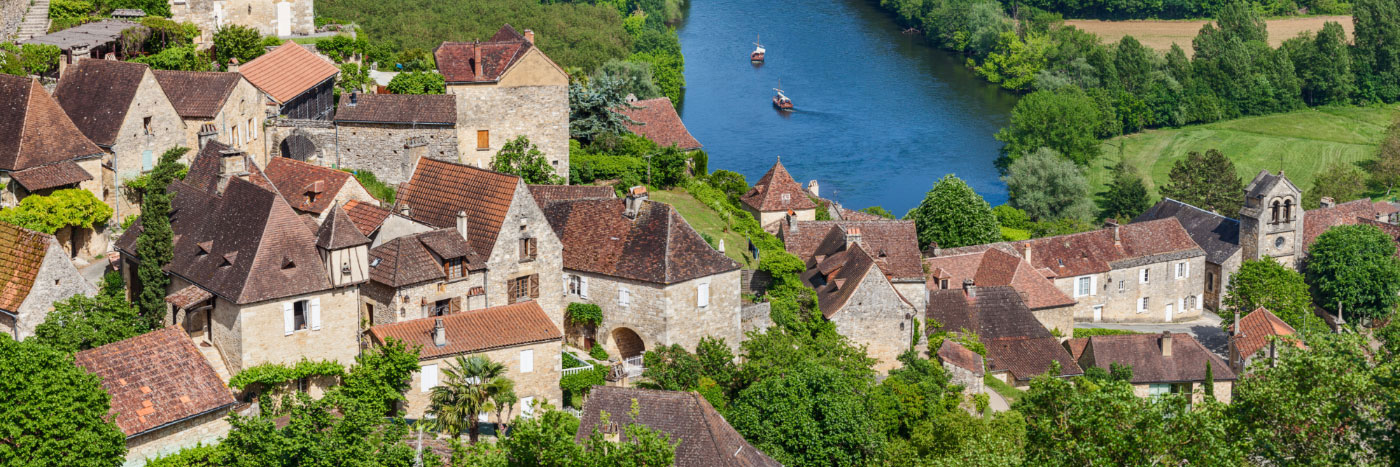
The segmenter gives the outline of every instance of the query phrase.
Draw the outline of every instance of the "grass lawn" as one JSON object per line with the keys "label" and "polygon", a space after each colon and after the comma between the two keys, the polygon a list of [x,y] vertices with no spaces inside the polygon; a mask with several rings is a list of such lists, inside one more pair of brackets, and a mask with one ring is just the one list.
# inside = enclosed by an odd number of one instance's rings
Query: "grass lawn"
{"label": "grass lawn", "polygon": [[674,206],[688,223],[698,232],[710,235],[717,242],[723,238],[725,246],[725,254],[742,265],[749,268],[756,267],[747,250],[747,239],[742,235],[726,228],[727,224],[716,211],[698,201],[682,189],[678,188],[673,188],[669,190],[651,190],[648,194],[651,199]]}
{"label": "grass lawn", "polygon": [[1395,106],[1307,108],[1287,113],[1238,119],[1172,129],[1158,129],[1111,139],[1103,143],[1103,157],[1090,166],[1086,173],[1094,193],[1101,194],[1112,177],[1111,169],[1123,157],[1143,175],[1154,200],[1158,198],[1157,186],[1165,184],[1173,163],[1191,151],[1219,150],[1232,160],[1246,185],[1260,170],[1278,171],[1281,167],[1294,183],[1304,190],[1312,188],[1314,175],[1334,161],[1355,163],[1374,158],[1381,138],[1394,113]]}
{"label": "grass lawn", "polygon": [[993,390],[1007,400],[1010,405],[1023,396],[1025,391],[1015,388],[996,377],[990,374],[984,376],[984,381],[985,385]]}

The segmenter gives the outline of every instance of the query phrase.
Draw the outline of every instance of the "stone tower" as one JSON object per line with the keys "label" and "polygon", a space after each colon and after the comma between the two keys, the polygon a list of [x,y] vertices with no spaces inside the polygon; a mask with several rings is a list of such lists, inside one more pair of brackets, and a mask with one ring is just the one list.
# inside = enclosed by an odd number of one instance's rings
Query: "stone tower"
{"label": "stone tower", "polygon": [[1277,175],[1262,170],[1246,187],[1245,202],[1239,214],[1241,257],[1245,260],[1255,260],[1266,257],[1275,258],[1281,265],[1296,269],[1302,258],[1304,211],[1301,206],[1301,190],[1288,180],[1282,171]]}

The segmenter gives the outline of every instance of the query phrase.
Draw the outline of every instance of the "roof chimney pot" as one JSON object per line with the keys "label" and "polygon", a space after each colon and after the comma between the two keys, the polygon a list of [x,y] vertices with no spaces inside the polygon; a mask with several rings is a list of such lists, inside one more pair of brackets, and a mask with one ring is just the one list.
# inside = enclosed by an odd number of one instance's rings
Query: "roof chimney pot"
{"label": "roof chimney pot", "polygon": [[464,240],[469,240],[468,232],[469,234],[469,222],[465,211],[458,211],[456,219],[456,229]]}
{"label": "roof chimney pot", "polygon": [[525,29],[524,34],[525,40],[531,44],[535,44],[535,32],[531,29]]}
{"label": "roof chimney pot", "polygon": [[975,282],[972,278],[968,278],[963,281],[963,287],[966,295],[968,299],[976,299],[976,289]]}
{"label": "roof chimney pot", "polygon": [[444,347],[447,343],[444,321],[442,318],[436,318],[433,330],[433,337],[434,345],[438,347]]}
{"label": "roof chimney pot", "polygon": [[1172,357],[1172,335],[1170,331],[1163,331],[1161,338],[1161,349],[1163,357]]}

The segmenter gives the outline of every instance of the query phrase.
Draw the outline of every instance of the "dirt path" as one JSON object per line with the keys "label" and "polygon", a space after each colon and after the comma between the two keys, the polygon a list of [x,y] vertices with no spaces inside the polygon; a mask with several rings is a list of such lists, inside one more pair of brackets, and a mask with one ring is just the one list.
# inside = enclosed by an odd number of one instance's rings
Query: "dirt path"
{"label": "dirt path", "polygon": [[[1099,35],[1107,43],[1114,43],[1126,35],[1131,35],[1147,46],[1164,52],[1170,49],[1172,43],[1178,43],[1190,57],[1193,53],[1191,41],[1209,20],[1143,20],[1121,21],[1081,20],[1066,20],[1065,24]],[[1353,34],[1353,25],[1350,16],[1314,16],[1308,17],[1267,20],[1270,46],[1277,47],[1285,40],[1297,36],[1300,32],[1320,30],[1325,22],[1331,21],[1341,23],[1350,41]]]}

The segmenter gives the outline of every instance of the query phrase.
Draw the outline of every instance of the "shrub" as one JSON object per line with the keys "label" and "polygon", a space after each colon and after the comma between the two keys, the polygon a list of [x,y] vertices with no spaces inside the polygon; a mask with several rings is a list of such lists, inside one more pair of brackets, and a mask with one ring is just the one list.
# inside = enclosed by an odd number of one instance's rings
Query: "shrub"
{"label": "shrub", "polygon": [[[588,394],[592,387],[605,384],[608,367],[603,365],[594,365],[591,370],[583,371],[561,377],[559,385],[564,392],[564,400],[572,407],[581,408],[582,397]],[[602,346],[594,346],[595,350]]]}
{"label": "shrub", "polygon": [[595,345],[589,352],[590,357],[596,360],[603,361],[607,361],[610,357],[604,348],[600,345]]}
{"label": "shrub", "polygon": [[601,323],[603,318],[601,309],[598,305],[587,303],[570,303],[566,309],[566,319],[570,324],[596,326]]}
{"label": "shrub", "polygon": [[1144,334],[1141,332],[1129,330],[1113,329],[1087,328],[1077,328],[1073,330],[1073,339],[1086,338],[1094,336],[1123,335]]}
{"label": "shrub", "polygon": [[233,388],[241,390],[255,384],[260,384],[266,387],[272,387],[287,382],[313,376],[333,376],[340,377],[345,375],[345,369],[340,363],[333,361],[312,361],[304,358],[293,366],[271,363],[262,364],[244,369],[231,378],[228,385]]}
{"label": "shrub", "polygon": [[366,170],[358,170],[342,169],[346,171],[353,173],[355,177],[371,196],[385,203],[392,204],[395,202],[395,188],[383,182],[379,181],[375,175],[370,171]]}

